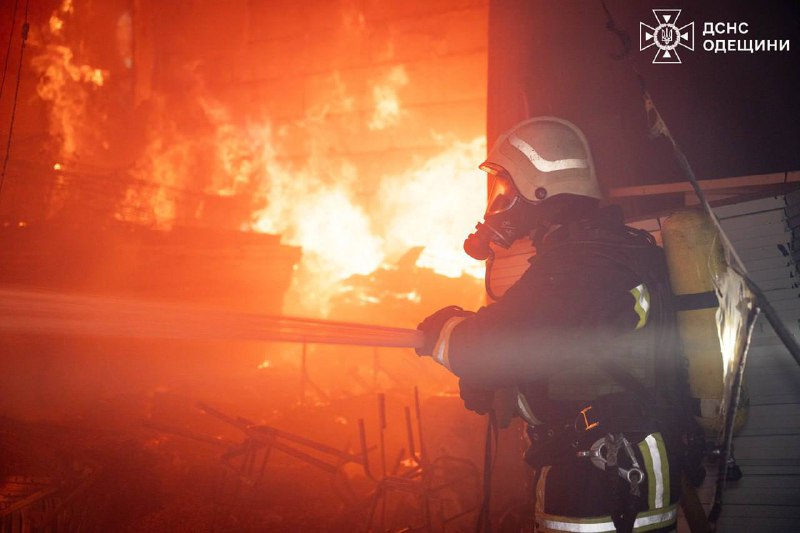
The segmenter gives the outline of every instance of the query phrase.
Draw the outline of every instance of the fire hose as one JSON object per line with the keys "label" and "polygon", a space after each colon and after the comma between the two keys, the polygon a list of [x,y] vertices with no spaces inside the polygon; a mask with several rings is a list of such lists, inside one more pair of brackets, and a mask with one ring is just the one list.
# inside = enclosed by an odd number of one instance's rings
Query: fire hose
{"label": "fire hose", "polygon": [[80,335],[110,337],[197,340],[264,341],[303,343],[338,344],[383,347],[420,347],[424,341],[422,332],[412,329],[296,317],[264,315],[253,313],[194,307],[184,304],[161,303],[117,298],[79,295],[15,289],[0,289],[0,332],[9,333]]}

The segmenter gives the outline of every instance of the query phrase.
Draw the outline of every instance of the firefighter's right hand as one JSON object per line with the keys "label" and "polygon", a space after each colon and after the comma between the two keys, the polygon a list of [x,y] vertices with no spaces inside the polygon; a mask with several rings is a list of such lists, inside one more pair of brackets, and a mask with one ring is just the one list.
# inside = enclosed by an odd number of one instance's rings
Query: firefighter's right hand
{"label": "firefighter's right hand", "polygon": [[428,356],[432,355],[434,349],[442,328],[449,319],[458,316],[468,316],[474,313],[465,310],[458,306],[453,305],[440,309],[423,320],[416,328],[424,334],[424,345],[415,349],[418,356]]}

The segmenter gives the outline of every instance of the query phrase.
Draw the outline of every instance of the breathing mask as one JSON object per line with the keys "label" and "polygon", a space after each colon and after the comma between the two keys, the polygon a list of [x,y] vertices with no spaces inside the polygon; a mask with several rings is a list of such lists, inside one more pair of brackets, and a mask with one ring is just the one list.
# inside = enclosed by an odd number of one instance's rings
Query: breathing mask
{"label": "breathing mask", "polygon": [[501,168],[486,167],[481,167],[488,172],[490,177],[489,196],[483,222],[476,225],[476,231],[468,236],[464,243],[464,250],[471,257],[478,260],[486,260],[492,253],[490,246],[491,241],[504,248],[508,249],[515,240],[527,236],[535,226],[535,204],[527,200],[520,195],[509,174]]}

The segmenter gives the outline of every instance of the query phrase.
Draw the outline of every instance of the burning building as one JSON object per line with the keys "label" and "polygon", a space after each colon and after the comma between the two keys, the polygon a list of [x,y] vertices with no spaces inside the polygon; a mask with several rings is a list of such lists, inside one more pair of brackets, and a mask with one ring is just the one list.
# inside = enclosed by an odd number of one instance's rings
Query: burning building
{"label": "burning building", "polygon": [[[298,529],[307,519],[325,529],[363,524],[366,517],[349,509],[382,472],[373,450],[365,465],[359,450],[358,419],[365,420],[365,446],[371,449],[388,422],[384,459],[392,472],[413,470],[422,450],[410,455],[401,408],[416,399],[440,418],[456,404],[454,380],[406,350],[256,342],[247,339],[207,340],[181,334],[152,339],[133,332],[201,311],[250,315],[292,315],[411,327],[425,314],[453,300],[474,308],[482,303],[482,270],[462,255],[460,245],[483,201],[483,177],[474,164],[485,152],[487,2],[446,2],[439,5],[347,2],[64,2],[10,3],[2,34],[10,39],[2,95],[2,123],[13,124],[2,184],[2,281],[10,301],[24,299],[106,318],[131,301],[123,338],[64,331],[8,332],[2,341],[5,479],[3,521],[45,527],[60,524],[85,530],[172,530],[191,513],[186,529]],[[272,504],[239,506],[230,491],[256,492],[239,473],[241,456],[233,452],[227,465],[218,458],[243,442],[277,452],[267,467]],[[464,427],[476,421],[426,428],[431,462],[449,454],[472,455]],[[196,408],[197,402],[280,429],[282,439],[244,432]],[[332,477],[336,490],[310,490],[317,476]],[[302,501],[319,498],[320,512],[304,516]],[[391,392],[379,417],[375,402],[378,392]],[[119,469],[128,454],[141,475]],[[48,297],[54,293],[69,295],[66,307]],[[104,483],[122,483],[129,489],[101,489]],[[326,471],[325,450],[338,449]],[[463,434],[444,447],[448,431]],[[39,445],[44,434],[59,446]],[[454,468],[437,470],[440,480]]]}

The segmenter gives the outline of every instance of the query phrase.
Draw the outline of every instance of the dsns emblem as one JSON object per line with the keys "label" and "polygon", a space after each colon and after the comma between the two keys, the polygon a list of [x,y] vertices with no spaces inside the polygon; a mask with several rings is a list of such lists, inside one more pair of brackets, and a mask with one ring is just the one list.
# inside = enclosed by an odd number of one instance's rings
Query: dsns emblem
{"label": "dsns emblem", "polygon": [[657,48],[652,64],[680,64],[681,60],[678,54],[678,47],[683,47],[691,51],[694,51],[694,22],[678,27],[677,21],[681,13],[681,9],[653,9],[652,11],[658,24],[654,28],[640,21],[640,50],[642,51],[653,46]]}

